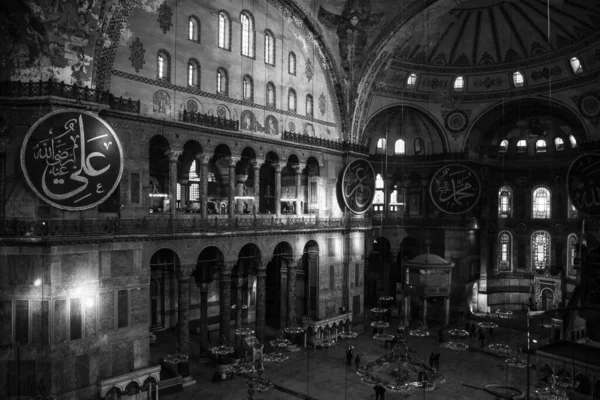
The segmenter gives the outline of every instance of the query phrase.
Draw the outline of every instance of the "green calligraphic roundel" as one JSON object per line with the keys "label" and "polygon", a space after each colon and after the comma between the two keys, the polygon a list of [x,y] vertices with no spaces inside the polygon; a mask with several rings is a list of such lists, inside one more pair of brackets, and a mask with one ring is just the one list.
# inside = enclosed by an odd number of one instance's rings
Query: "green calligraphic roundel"
{"label": "green calligraphic roundel", "polygon": [[20,158],[22,170],[31,189],[44,201],[53,206],[67,211],[78,211],[93,208],[106,201],[118,186],[123,172],[123,153],[120,141],[110,125],[93,113],[76,110],[59,110],[46,115],[36,122],[28,132],[22,144]]}
{"label": "green calligraphic roundel", "polygon": [[430,183],[430,194],[432,202],[443,212],[450,214],[459,214],[467,212],[476,205],[480,197],[481,191],[481,185],[478,176],[474,170],[462,164],[449,164],[439,169],[434,175]]}
{"label": "green calligraphic roundel", "polygon": [[370,163],[363,159],[358,159],[350,163],[345,169],[343,175],[341,188],[343,200],[347,208],[354,214],[362,214],[366,212],[371,205],[375,194],[375,178],[374,171]]}
{"label": "green calligraphic roundel", "polygon": [[582,212],[593,216],[600,215],[600,154],[588,153],[579,156],[571,163],[567,175],[567,189],[572,205]]}

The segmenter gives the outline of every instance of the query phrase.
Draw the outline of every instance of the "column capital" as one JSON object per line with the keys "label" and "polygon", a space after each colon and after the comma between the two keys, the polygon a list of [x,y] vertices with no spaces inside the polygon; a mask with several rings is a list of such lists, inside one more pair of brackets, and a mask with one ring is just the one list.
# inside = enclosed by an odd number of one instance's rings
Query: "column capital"
{"label": "column capital", "polygon": [[303,169],[305,168],[305,165],[299,164],[295,164],[297,165],[293,165],[292,167],[296,174],[301,174]]}
{"label": "column capital", "polygon": [[189,183],[189,179],[185,179],[181,178],[183,179],[178,179],[177,183],[178,182],[181,185],[188,185]]}
{"label": "column capital", "polygon": [[241,157],[237,157],[231,156],[229,159],[229,167],[235,167],[238,162],[240,161]]}
{"label": "column capital", "polygon": [[184,152],[182,150],[174,149],[168,149],[164,154],[168,156],[169,160],[169,162],[174,162],[178,161],[178,157]]}
{"label": "column capital", "polygon": [[195,264],[184,264],[186,265],[182,265],[174,272],[176,272],[176,276],[178,280],[185,280],[190,278],[193,271],[195,270],[196,266]]}
{"label": "column capital", "polygon": [[279,163],[273,163],[272,165],[273,169],[274,167],[275,173],[281,173],[282,169],[282,165]]}
{"label": "column capital", "polygon": [[202,165],[208,164],[212,156],[211,155],[201,154],[196,154],[195,157],[196,161]]}
{"label": "column capital", "polygon": [[253,159],[252,164],[254,169],[258,169],[264,164],[264,160]]}

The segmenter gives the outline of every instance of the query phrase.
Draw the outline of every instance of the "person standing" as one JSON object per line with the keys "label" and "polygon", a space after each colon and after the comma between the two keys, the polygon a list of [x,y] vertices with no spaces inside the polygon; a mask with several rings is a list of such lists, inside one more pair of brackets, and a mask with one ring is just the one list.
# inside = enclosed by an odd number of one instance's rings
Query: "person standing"
{"label": "person standing", "polygon": [[434,356],[434,362],[433,362],[435,370],[438,371],[439,371],[439,367],[440,353],[436,353]]}
{"label": "person standing", "polygon": [[384,400],[385,398],[385,394],[386,390],[384,386],[379,382],[374,386],[374,390],[376,395],[375,399],[378,400]]}
{"label": "person standing", "polygon": [[479,335],[480,347],[482,348],[484,347],[485,335],[482,329],[480,327],[479,331]]}
{"label": "person standing", "polygon": [[435,353],[433,352],[431,352],[429,359],[429,364],[430,368],[434,368],[435,357]]}
{"label": "person standing", "polygon": [[360,366],[360,360],[361,362],[360,356],[361,355],[357,354],[354,360],[355,366],[355,371],[359,371],[358,370]]}

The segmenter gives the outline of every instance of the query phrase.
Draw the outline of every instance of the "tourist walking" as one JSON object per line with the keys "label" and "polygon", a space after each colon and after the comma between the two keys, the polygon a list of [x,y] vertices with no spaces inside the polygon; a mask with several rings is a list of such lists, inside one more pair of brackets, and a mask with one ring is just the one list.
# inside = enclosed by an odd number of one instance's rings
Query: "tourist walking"
{"label": "tourist walking", "polygon": [[471,324],[470,333],[470,337],[471,339],[475,339],[476,333],[476,324],[474,323]]}
{"label": "tourist walking", "polygon": [[435,357],[435,353],[433,352],[431,352],[429,359],[429,364],[430,368],[433,368],[434,367]]}
{"label": "tourist walking", "polygon": [[361,359],[359,354],[357,354],[354,360],[355,366],[355,371],[359,371],[358,370],[360,366],[360,363]]}
{"label": "tourist walking", "polygon": [[436,353],[434,356],[434,361],[433,359],[434,368],[437,370],[435,371],[439,371],[439,367],[440,353]]}
{"label": "tourist walking", "polygon": [[480,327],[479,331],[479,335],[480,347],[482,348],[484,347],[485,335],[482,329]]}

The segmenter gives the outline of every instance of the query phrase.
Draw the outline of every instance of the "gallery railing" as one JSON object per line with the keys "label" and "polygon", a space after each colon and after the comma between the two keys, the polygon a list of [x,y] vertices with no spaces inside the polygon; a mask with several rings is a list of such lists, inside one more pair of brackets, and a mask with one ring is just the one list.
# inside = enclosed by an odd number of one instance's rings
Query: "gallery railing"
{"label": "gallery railing", "polygon": [[193,123],[194,124],[208,127],[239,131],[239,121],[224,118],[216,117],[213,115],[203,114],[201,113],[184,110],[182,117],[183,122]]}
{"label": "gallery railing", "polygon": [[0,97],[9,97],[13,98],[22,97],[40,97],[53,96],[92,102],[109,105],[111,109],[139,114],[140,112],[140,101],[120,97],[116,97],[109,92],[77,85],[72,85],[52,80],[46,81],[30,82],[10,81],[0,82]]}
{"label": "gallery railing", "polygon": [[105,220],[96,219],[72,220],[6,220],[0,231],[0,237],[16,238],[39,237],[66,237],[79,236],[84,237],[109,235],[113,236],[124,235],[145,235],[154,236],[178,234],[244,232],[309,230],[322,229],[352,229],[363,228],[368,229],[372,226],[370,219],[354,218],[239,218],[232,219],[204,218],[170,218],[117,219]]}
{"label": "gallery railing", "polygon": [[312,136],[284,131],[282,135],[282,140],[303,144],[327,148],[335,150],[346,151],[352,151],[365,154],[368,153],[368,147],[357,144],[344,141],[335,141]]}

